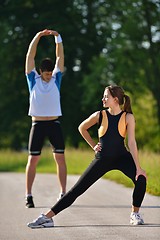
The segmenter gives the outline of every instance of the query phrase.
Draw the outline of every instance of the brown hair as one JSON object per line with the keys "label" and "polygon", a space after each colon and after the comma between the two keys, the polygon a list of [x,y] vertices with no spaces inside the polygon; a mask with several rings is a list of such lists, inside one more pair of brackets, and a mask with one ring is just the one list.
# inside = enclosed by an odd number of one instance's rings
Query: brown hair
{"label": "brown hair", "polygon": [[40,68],[42,72],[47,71],[48,72],[52,72],[54,68],[54,64],[52,60],[49,58],[46,58],[42,59],[42,60],[40,64],[40,67],[38,68]]}
{"label": "brown hair", "polygon": [[124,93],[124,91],[120,86],[112,85],[107,87],[105,88],[108,89],[113,98],[114,97],[117,97],[118,99],[119,105],[123,105],[123,110],[127,112],[128,113],[133,113],[132,111],[130,97]]}

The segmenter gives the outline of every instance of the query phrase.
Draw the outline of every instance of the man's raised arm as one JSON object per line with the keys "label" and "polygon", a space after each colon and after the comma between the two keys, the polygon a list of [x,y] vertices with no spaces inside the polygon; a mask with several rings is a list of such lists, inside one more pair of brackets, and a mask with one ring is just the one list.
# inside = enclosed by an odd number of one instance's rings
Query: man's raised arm
{"label": "man's raised arm", "polygon": [[35,59],[37,48],[37,46],[42,35],[43,36],[52,35],[53,33],[53,31],[45,29],[45,30],[38,32],[32,40],[29,46],[28,51],[26,55],[25,71],[27,74],[31,72],[35,66]]}
{"label": "man's raised arm", "polygon": [[59,33],[57,37],[55,34],[56,51],[56,65],[60,70],[62,73],[64,70],[64,53],[62,39]]}

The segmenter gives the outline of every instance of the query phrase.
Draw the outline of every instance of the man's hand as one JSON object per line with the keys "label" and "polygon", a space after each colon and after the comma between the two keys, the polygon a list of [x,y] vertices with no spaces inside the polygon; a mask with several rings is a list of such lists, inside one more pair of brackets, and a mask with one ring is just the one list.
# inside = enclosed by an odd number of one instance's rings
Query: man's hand
{"label": "man's hand", "polygon": [[40,36],[46,36],[50,35],[57,36],[60,34],[56,31],[46,29],[44,30],[39,32]]}

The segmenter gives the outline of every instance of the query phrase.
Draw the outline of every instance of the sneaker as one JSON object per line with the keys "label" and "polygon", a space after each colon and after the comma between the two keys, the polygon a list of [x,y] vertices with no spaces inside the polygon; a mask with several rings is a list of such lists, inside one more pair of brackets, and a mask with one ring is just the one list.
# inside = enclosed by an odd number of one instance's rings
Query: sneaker
{"label": "sneaker", "polygon": [[26,208],[34,208],[35,206],[34,207],[33,197],[31,196],[27,196],[26,199]]}
{"label": "sneaker", "polygon": [[54,223],[52,219],[53,218],[48,218],[43,214],[41,214],[37,219],[33,220],[33,222],[28,223],[27,226],[31,228],[41,228],[50,227],[54,227]]}
{"label": "sneaker", "polygon": [[58,199],[57,197],[57,201],[58,201],[66,194],[64,193],[60,193]]}
{"label": "sneaker", "polygon": [[140,214],[138,213],[132,212],[130,216],[130,224],[135,225],[143,225],[144,223],[144,222]]}

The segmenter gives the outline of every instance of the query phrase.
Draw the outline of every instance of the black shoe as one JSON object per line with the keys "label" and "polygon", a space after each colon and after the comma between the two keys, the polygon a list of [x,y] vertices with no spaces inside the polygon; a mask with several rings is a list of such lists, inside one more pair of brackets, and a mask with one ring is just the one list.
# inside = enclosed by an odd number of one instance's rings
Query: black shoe
{"label": "black shoe", "polygon": [[34,207],[33,197],[32,196],[28,196],[27,198],[26,196],[26,208],[34,208],[35,206]]}

